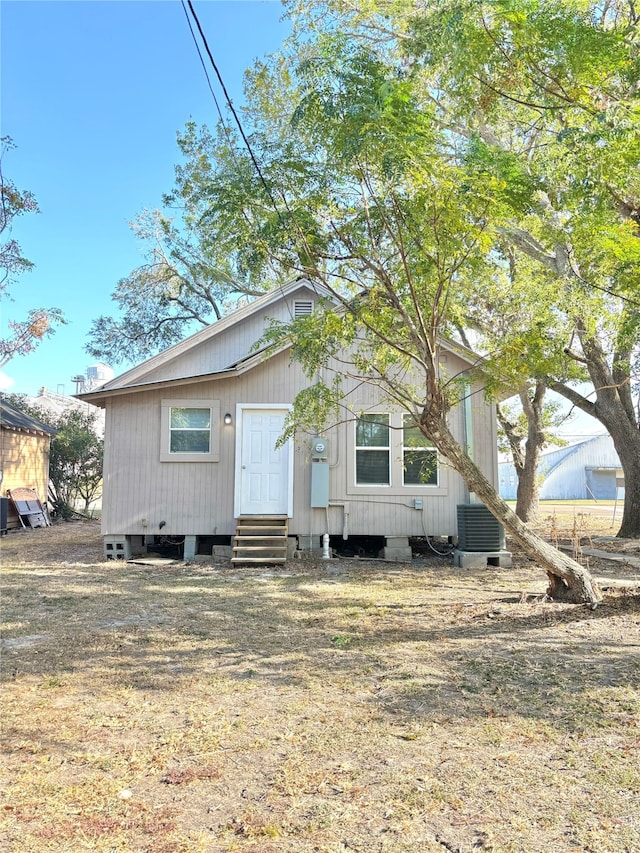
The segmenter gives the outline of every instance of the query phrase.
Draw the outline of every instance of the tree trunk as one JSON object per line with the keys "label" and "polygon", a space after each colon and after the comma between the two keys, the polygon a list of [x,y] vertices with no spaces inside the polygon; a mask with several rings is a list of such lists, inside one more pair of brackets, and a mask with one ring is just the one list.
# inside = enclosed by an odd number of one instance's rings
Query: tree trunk
{"label": "tree trunk", "polygon": [[533,395],[529,396],[528,388],[521,389],[519,395],[527,422],[527,437],[525,448],[523,464],[518,472],[518,485],[517,489],[516,514],[522,521],[529,522],[537,517],[539,504],[539,485],[538,468],[541,451],[545,441],[542,418],[544,399],[546,388],[543,382],[537,380]]}
{"label": "tree trunk", "polygon": [[524,522],[530,522],[538,516],[539,503],[538,498],[539,489],[538,482],[538,462],[540,453],[538,448],[536,453],[525,452],[525,464],[518,473],[515,514]]}
{"label": "tree trunk", "polygon": [[587,569],[542,539],[530,529],[500,497],[496,489],[464,451],[450,431],[444,419],[425,409],[422,416],[421,427],[440,452],[463,478],[469,488],[478,497],[529,557],[545,569],[550,581],[548,593],[551,597],[577,603],[588,603],[595,607],[601,598]]}
{"label": "tree trunk", "polygon": [[637,422],[630,395],[628,373],[622,378],[610,371],[604,354],[596,340],[585,338],[582,346],[588,358],[587,366],[596,394],[595,402],[588,401],[574,389],[559,382],[549,383],[551,387],[580,409],[600,421],[611,436],[625,476],[625,497],[622,521],[617,536],[625,538],[640,538],[640,429]]}
{"label": "tree trunk", "polygon": [[[521,432],[518,424],[510,423],[498,405],[496,409],[498,420],[508,440],[517,480],[515,513],[522,521],[529,522],[538,515],[538,494],[539,490],[537,469],[540,453],[540,446],[529,440],[525,441],[525,437]],[[528,434],[531,435],[531,428],[528,424]]]}
{"label": "tree trunk", "polygon": [[[614,446],[618,454],[625,479],[625,495],[622,521],[617,536],[624,538],[640,538],[640,430],[636,428],[626,420],[616,417],[612,419],[603,413],[599,419],[607,429],[613,441]],[[596,409],[602,408],[596,402]]]}

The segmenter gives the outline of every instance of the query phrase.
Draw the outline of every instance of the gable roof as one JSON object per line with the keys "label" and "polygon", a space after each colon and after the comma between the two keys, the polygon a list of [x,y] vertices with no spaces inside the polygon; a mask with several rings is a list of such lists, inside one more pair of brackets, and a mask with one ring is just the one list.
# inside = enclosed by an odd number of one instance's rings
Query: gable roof
{"label": "gable roof", "polygon": [[[267,347],[249,352],[217,369],[186,375],[158,378],[158,369],[167,367],[192,350],[214,340],[229,329],[246,321],[271,306],[295,296],[297,291],[313,291],[321,298],[329,299],[335,303],[330,291],[321,284],[300,276],[287,283],[280,285],[240,308],[111,380],[94,390],[74,395],[79,399],[103,406],[106,398],[138,391],[196,383],[205,379],[218,379],[238,376],[263,362],[267,353],[272,357],[290,348],[290,343],[279,347]],[[443,339],[443,346],[473,367],[482,363],[482,358],[462,345]]]}
{"label": "gable roof", "polygon": [[[304,289],[315,291],[321,298],[330,298],[330,292],[320,284],[301,277],[278,286],[208,326],[107,382],[94,391],[77,394],[79,398],[102,406],[105,396],[111,396],[115,393],[125,393],[145,387],[159,387],[176,383],[176,379],[161,381],[144,379],[159,368],[167,366],[184,354],[198,346],[215,339],[228,329],[243,322],[274,304],[294,295],[298,291]],[[218,377],[236,375],[240,371],[244,371],[263,359],[265,351],[261,353],[252,353],[220,370],[198,375],[180,377],[180,382],[195,382],[207,377]]]}
{"label": "gable roof", "polygon": [[19,432],[25,432],[40,435],[47,435],[51,436],[56,434],[58,430],[46,424],[18,409],[5,400],[0,399],[0,427]]}

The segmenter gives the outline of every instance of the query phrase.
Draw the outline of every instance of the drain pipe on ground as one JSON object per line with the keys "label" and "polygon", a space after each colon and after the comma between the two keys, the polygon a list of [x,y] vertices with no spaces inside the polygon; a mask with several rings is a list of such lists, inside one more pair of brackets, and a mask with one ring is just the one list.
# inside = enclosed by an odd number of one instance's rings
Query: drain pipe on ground
{"label": "drain pipe on ground", "polygon": [[329,534],[325,533],[322,537],[322,559],[327,560],[331,559],[329,544],[329,538],[330,540]]}

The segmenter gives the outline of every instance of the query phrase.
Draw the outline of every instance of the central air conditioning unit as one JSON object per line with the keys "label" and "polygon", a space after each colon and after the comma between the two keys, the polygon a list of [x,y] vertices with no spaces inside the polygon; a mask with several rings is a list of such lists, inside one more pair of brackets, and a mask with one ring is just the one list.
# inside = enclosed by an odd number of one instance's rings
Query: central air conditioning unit
{"label": "central air conditioning unit", "polygon": [[504,529],[485,506],[481,504],[462,504],[457,506],[458,542],[457,548],[462,551],[485,552],[491,552],[505,550],[505,540]]}

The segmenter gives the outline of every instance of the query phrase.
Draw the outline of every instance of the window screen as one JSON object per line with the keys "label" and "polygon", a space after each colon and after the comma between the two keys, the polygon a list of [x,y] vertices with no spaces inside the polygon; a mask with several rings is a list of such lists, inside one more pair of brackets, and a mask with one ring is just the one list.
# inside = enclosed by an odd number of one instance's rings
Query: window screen
{"label": "window screen", "polygon": [[403,415],[403,485],[438,485],[438,457],[435,449],[414,422],[410,415]]}
{"label": "window screen", "polygon": [[209,453],[211,440],[211,410],[207,408],[192,408],[172,407],[170,413],[170,453]]}
{"label": "window screen", "polygon": [[356,484],[361,485],[390,485],[390,442],[389,415],[374,413],[359,418],[356,423]]}

